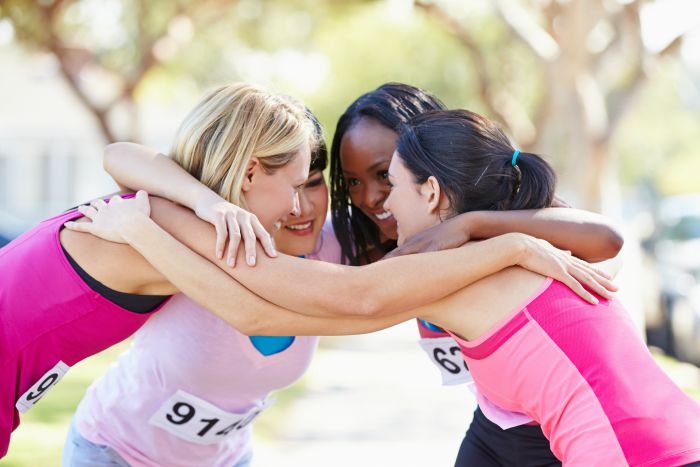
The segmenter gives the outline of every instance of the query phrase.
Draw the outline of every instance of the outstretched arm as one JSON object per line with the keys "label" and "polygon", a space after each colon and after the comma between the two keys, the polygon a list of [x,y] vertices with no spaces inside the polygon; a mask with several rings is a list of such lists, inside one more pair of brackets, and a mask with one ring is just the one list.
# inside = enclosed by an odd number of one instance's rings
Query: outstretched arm
{"label": "outstretched arm", "polygon": [[[139,235],[139,241],[133,245],[157,270],[166,271],[165,275],[169,281],[190,298],[201,304],[235,328],[247,335],[344,335],[367,333],[388,327],[411,318],[413,314],[408,312],[375,318],[355,317],[329,318],[306,316],[277,306],[259,297],[232,279],[221,269],[189,249],[151,221],[148,229],[134,229],[134,235]],[[298,287],[314,287],[313,283],[304,284],[303,277]]]}
{"label": "outstretched arm", "polygon": [[[215,264],[250,290],[279,306],[310,316],[380,316],[398,313],[435,301],[481,278],[515,264],[558,279],[568,284],[583,297],[596,302],[574,277],[578,278],[603,296],[610,294],[601,284],[610,284],[586,264],[561,252],[542,242],[520,234],[510,234],[452,250],[397,258],[357,268],[301,259],[283,255],[273,260],[263,257],[256,268],[241,267],[232,269],[209,253],[207,246],[215,234],[210,226],[195,217],[193,213],[168,201],[154,198],[152,213],[154,220],[183,244],[173,244],[170,248],[190,248]],[[147,254],[168,255],[166,241],[145,243],[143,239],[163,236],[162,229],[142,212],[124,217],[122,222],[112,222],[110,231],[106,233],[104,219],[109,220],[111,207],[103,204],[85,214],[95,220],[94,224],[80,224],[70,227],[111,239],[120,237],[148,258]],[[183,274],[190,271],[188,263],[168,263],[168,267],[181,270]],[[133,200],[125,200],[116,204],[127,211]],[[221,292],[208,285],[209,294],[215,296]],[[174,271],[162,270],[166,276]]]}

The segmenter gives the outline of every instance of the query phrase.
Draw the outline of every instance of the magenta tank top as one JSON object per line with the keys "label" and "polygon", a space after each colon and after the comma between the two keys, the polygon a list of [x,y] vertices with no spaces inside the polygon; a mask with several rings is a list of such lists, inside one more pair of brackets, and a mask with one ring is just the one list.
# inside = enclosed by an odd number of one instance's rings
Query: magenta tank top
{"label": "magenta tank top", "polygon": [[59,234],[63,223],[83,216],[74,210],[44,221],[0,250],[0,459],[7,453],[11,433],[19,424],[19,413],[27,411],[57,383],[69,368],[78,362],[127,338],[143,325],[150,315],[131,312],[109,301],[91,289],[83,281],[69,263],[61,248]]}

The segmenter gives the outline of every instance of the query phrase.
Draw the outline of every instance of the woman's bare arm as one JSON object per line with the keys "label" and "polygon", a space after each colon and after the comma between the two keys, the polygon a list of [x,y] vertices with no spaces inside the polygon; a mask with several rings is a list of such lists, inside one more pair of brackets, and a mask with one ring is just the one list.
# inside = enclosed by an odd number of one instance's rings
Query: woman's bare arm
{"label": "woman's bare arm", "polygon": [[125,186],[134,191],[143,190],[190,208],[201,218],[210,223],[216,228],[215,255],[219,258],[223,258],[227,240],[229,239],[226,258],[230,266],[234,266],[239,245],[242,239],[246,251],[245,260],[252,265],[257,261],[256,239],[260,242],[266,253],[273,258],[277,255],[269,234],[260,223],[256,216],[241,208],[229,203],[186,171],[171,159],[155,150],[142,145],[126,142],[119,142],[108,145],[104,150],[103,166],[120,186]]}
{"label": "woman's bare arm", "polygon": [[571,251],[573,255],[590,262],[597,262],[615,257],[623,246],[624,238],[607,217],[592,212],[571,208],[558,207],[535,210],[489,211],[474,212],[472,218],[473,223],[472,234],[475,239],[488,238],[508,232],[521,232],[544,240],[561,249]]}
{"label": "woman's bare arm", "polygon": [[[172,247],[190,248],[218,266],[235,279],[260,296],[284,308],[311,316],[376,316],[398,313],[439,299],[479,279],[511,265],[518,264],[546,275],[551,275],[568,284],[585,298],[595,300],[572,275],[577,275],[591,287],[606,294],[601,284],[606,282],[584,263],[556,250],[544,242],[519,234],[510,234],[453,250],[398,258],[358,268],[283,256],[273,260],[263,257],[255,269],[244,267],[231,269],[212,255],[207,247],[214,235],[213,229],[188,210],[165,200],[155,198],[153,202],[153,219],[182,243]],[[165,243],[153,242],[146,246],[141,243],[148,235],[162,235],[155,224],[143,212],[137,211],[118,220],[118,216],[110,220],[109,212],[118,213],[119,205],[124,213],[139,202],[138,195],[136,200],[120,200],[114,207],[105,205],[91,208],[94,212],[87,212],[96,222],[81,228],[114,241],[126,241],[143,254],[149,249],[154,249],[156,254],[168,255]],[[188,269],[188,263],[168,265],[172,268]],[[217,289],[209,287],[210,295],[214,296],[218,293]],[[161,270],[167,277],[173,271]]]}
{"label": "woman's bare arm", "polygon": [[388,257],[454,248],[470,240],[489,238],[511,232],[518,232],[546,240],[556,247],[569,251],[574,255],[587,261],[596,262],[611,258],[618,254],[623,244],[623,237],[606,217],[591,212],[568,208],[557,207],[534,210],[493,211],[477,211],[464,213],[411,237],[400,247],[391,252]]}

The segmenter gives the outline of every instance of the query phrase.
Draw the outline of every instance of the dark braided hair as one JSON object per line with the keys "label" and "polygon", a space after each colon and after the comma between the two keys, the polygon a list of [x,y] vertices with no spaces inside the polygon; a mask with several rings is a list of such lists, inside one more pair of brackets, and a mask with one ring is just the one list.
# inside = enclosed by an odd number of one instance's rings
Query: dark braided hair
{"label": "dark braided hair", "polygon": [[342,249],[343,260],[355,265],[370,262],[369,250],[375,248],[383,252],[387,252],[395,247],[395,241],[382,244],[379,239],[379,230],[375,223],[358,208],[352,205],[349,190],[344,177],[340,157],[340,146],[344,135],[362,118],[372,118],[384,126],[398,133],[400,127],[414,117],[428,111],[445,109],[444,104],[430,93],[409,85],[398,83],[387,83],[361,96],[352,103],[338,121],[331,146],[330,183],[331,211],[333,227]]}
{"label": "dark braided hair", "polygon": [[520,152],[515,168],[511,162],[515,150],[508,138],[496,124],[483,116],[466,110],[430,111],[415,117],[401,128],[397,148],[397,152],[417,183],[423,183],[431,176],[435,177],[450,203],[452,215],[479,210],[503,210],[536,209],[550,206],[554,196],[556,177],[552,168],[537,154]]}

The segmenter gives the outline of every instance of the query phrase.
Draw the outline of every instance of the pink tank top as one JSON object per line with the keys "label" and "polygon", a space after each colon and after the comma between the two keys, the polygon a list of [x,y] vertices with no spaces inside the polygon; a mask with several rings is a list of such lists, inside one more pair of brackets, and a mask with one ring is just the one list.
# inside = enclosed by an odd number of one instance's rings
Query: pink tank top
{"label": "pink tank top", "polygon": [[[137,332],[130,348],[108,372],[91,386],[77,409],[75,423],[81,435],[92,442],[109,446],[128,462],[136,466],[190,466],[194,465],[233,466],[250,450],[250,424],[257,414],[268,405],[270,392],[290,385],[304,373],[317,347],[318,337],[296,337],[290,346],[278,353],[266,356],[256,349],[251,340],[180,293],[156,316]],[[315,252],[307,256],[311,259],[339,262],[340,248],[327,222],[323,227]]]}
{"label": "pink tank top", "polygon": [[477,386],[484,395],[503,408],[527,414],[540,423],[555,455],[570,467],[598,465],[660,467],[684,465],[700,460],[700,406],[679,389],[656,363],[638,334],[632,321],[620,302],[603,300],[597,305],[588,304],[561,283],[547,279],[541,288],[503,320],[478,339],[467,341],[456,336]]}
{"label": "pink tank top", "polygon": [[44,221],[0,250],[0,458],[7,453],[11,432],[19,425],[19,412],[27,411],[54,386],[72,365],[121,341],[132,334],[144,324],[150,315],[131,312],[116,305],[89,288],[70,265],[62,250],[59,239],[60,230],[64,222],[82,217],[78,211],[71,211]]}

